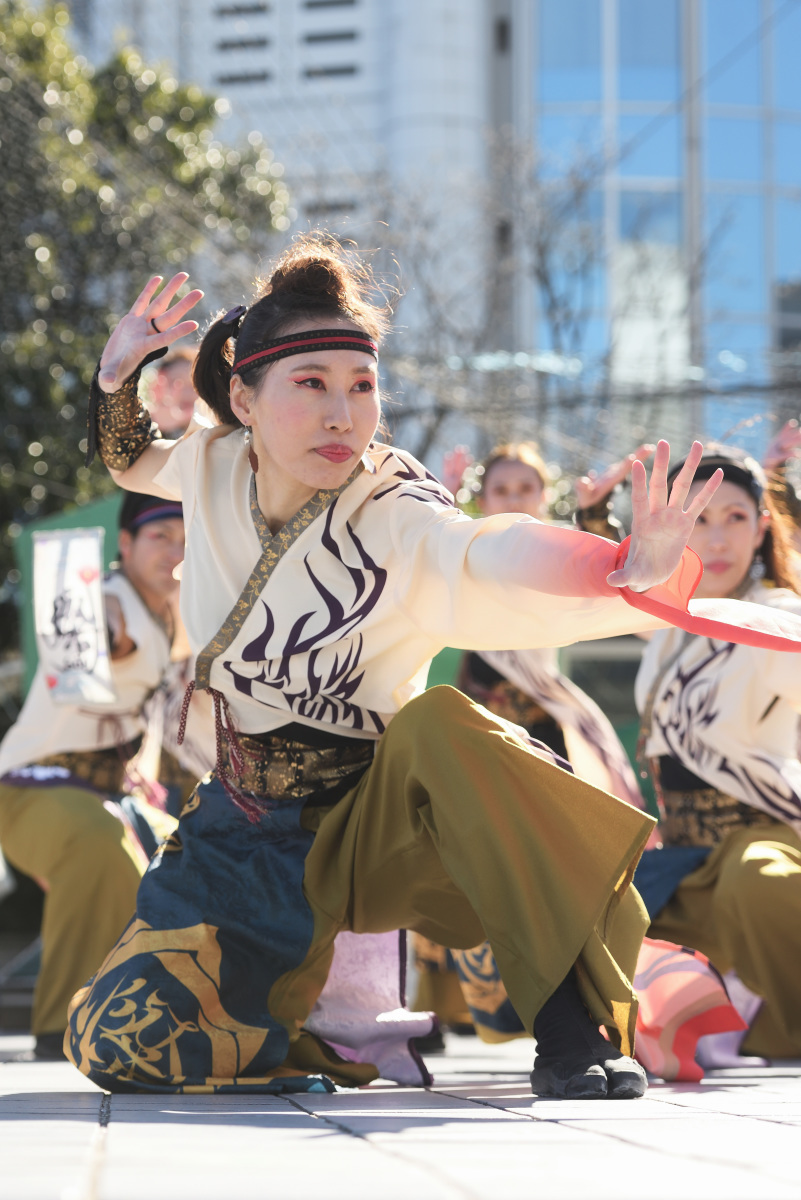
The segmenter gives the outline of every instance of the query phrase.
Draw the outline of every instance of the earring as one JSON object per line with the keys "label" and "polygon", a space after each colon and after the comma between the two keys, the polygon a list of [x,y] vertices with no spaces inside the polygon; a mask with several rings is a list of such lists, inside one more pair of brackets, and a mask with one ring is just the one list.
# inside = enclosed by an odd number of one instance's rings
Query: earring
{"label": "earring", "polygon": [[761,552],[757,551],[752,561],[749,571],[750,578],[755,582],[761,581],[766,576],[766,567],[762,557]]}
{"label": "earring", "polygon": [[251,467],[254,474],[258,473],[258,469],[259,465],[258,458],[252,443],[253,441],[251,427],[245,425],[244,436],[244,442],[248,452],[248,456]]}

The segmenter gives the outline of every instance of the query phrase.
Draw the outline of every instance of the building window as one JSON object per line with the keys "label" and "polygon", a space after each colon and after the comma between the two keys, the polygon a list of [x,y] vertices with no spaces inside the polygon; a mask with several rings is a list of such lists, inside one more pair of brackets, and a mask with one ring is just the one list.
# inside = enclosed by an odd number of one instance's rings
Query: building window
{"label": "building window", "polygon": [[539,27],[539,99],[546,101],[576,101],[599,100],[601,95],[601,64],[600,60],[601,30],[599,0],[541,0]]}
{"label": "building window", "polygon": [[619,120],[618,173],[625,176],[675,177],[681,176],[681,130],[678,117],[662,115],[656,119],[651,115],[622,115]]}
{"label": "building window", "polygon": [[358,34],[354,31],[332,31],[306,34],[303,40],[307,43],[322,43],[351,41],[356,39]]}
{"label": "building window", "polygon": [[677,0],[619,0],[619,98],[623,100],[652,101],[672,99],[678,95],[680,75],[679,58],[679,10]]}
{"label": "building window", "polygon": [[764,248],[764,217],[762,197],[751,193],[740,193],[728,190],[707,194],[706,211],[706,304],[709,315],[718,319],[720,314],[739,313],[762,314],[766,307]]}
{"label": "building window", "polygon": [[780,22],[776,22],[772,34],[774,104],[779,107],[795,110],[801,109],[801,89],[799,85],[798,58],[798,47],[801,42],[801,10],[796,7],[789,11],[781,10],[782,18]]}
{"label": "building window", "polygon": [[303,73],[304,77],[309,79],[327,77],[337,77],[352,76],[358,73],[358,69],[356,66],[348,65],[350,66],[323,66],[306,68]]}
{"label": "building window", "polygon": [[598,169],[594,164],[603,162],[603,135],[600,117],[593,115],[554,114],[541,117],[539,124],[539,149],[542,159],[542,167],[546,176],[562,177],[567,172],[577,169],[582,172]]}
{"label": "building window", "polygon": [[776,121],[774,125],[774,136],[775,176],[778,183],[796,188],[801,184],[801,122],[792,123]]}
{"label": "building window", "polygon": [[220,5],[215,10],[215,15],[220,16],[238,16],[264,14],[270,11],[267,3],[237,3]]}
{"label": "building window", "polygon": [[780,197],[775,201],[774,214],[775,257],[772,275],[777,284],[792,283],[801,279],[801,201],[794,198]]}
{"label": "building window", "polygon": [[745,118],[715,118],[707,119],[704,146],[705,172],[710,180],[737,180],[757,182],[762,178],[763,166],[763,127],[759,121]]}
{"label": "building window", "polygon": [[798,349],[801,344],[801,283],[795,281],[774,285],[774,312],[779,324],[776,338],[777,348],[784,351]]}
{"label": "building window", "polygon": [[266,48],[269,44],[268,38],[249,38],[251,39],[224,40],[217,43],[217,49],[221,51]]}
{"label": "building window", "polygon": [[256,83],[266,82],[270,80],[271,76],[267,71],[261,72],[253,72],[221,75],[217,77],[216,83],[220,85],[230,85]]}
{"label": "building window", "polygon": [[497,53],[504,54],[509,52],[511,43],[511,34],[510,21],[504,17],[495,21],[494,26],[494,31],[495,49]]}
{"label": "building window", "polygon": [[[709,76],[704,85],[704,99],[710,103],[757,105],[761,104],[763,43],[760,28],[763,18],[763,7],[760,0],[707,0],[703,7],[703,24],[701,42],[704,52],[703,77]],[[787,21],[783,20],[777,25],[776,34],[778,44],[788,36]],[[795,44],[792,50],[794,60],[798,56]],[[721,70],[718,65],[725,62],[726,66]]]}
{"label": "building window", "polygon": [[495,233],[495,241],[497,253],[502,256],[509,254],[512,248],[512,228],[511,223],[507,220],[501,220],[496,224]]}
{"label": "building window", "polygon": [[681,200],[678,192],[666,191],[624,190],[620,198],[620,234],[622,241],[679,246],[681,241],[682,221]]}

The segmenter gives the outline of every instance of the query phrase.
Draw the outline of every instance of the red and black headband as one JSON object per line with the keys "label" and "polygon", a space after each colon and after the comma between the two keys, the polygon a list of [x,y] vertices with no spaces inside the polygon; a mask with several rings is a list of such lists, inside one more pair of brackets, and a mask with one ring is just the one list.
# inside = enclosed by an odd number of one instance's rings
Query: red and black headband
{"label": "red and black headband", "polygon": [[[282,358],[306,352],[341,349],[361,351],[371,354],[377,361],[378,355],[378,343],[368,334],[360,330],[339,327],[332,329],[317,329],[288,334],[264,342],[259,350],[234,360],[231,373],[236,373],[242,368],[258,361],[276,361]],[[232,337],[236,335],[247,310],[241,305],[224,315],[223,323],[232,325]]]}
{"label": "red and black headband", "polygon": [[355,330],[346,330],[340,329],[303,331],[274,339],[264,344],[260,350],[234,362],[231,372],[235,373],[243,367],[259,360],[274,361],[288,356],[306,352],[342,349],[369,352],[376,360],[378,356],[378,345],[368,334]]}

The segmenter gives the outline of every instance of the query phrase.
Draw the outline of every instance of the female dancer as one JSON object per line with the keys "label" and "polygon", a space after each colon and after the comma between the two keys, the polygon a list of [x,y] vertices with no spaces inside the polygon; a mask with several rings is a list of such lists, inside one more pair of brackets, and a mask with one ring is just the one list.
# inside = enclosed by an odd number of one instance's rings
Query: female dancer
{"label": "female dancer", "polygon": [[62,1058],[68,1004],[77,987],[101,964],[133,913],[138,883],[156,846],[175,823],[149,804],[123,796],[147,727],[145,705],[168,671],[174,627],[172,609],[178,585],[173,575],[184,554],[184,528],[180,504],[152,496],[128,494],[120,511],[120,569],[109,574],[102,585],[111,638],[111,670],[117,701],[97,704],[55,704],[41,663],[21,712],[0,746],[0,839],[11,862],[40,882],[46,892],[42,929],[42,966],[36,983],[32,1020],[36,1058]]}
{"label": "female dancer", "polygon": [[[801,675],[797,659],[790,655],[666,629],[652,636],[635,685],[647,754],[661,794],[663,850],[649,851],[642,867],[644,894],[653,917],[649,935],[700,949],[722,972],[731,970],[766,1003],[746,1041],[750,1054],[801,1055],[801,766],[797,758],[798,714],[801,709]],[[745,455],[725,447],[704,454],[691,493],[703,486],[700,482],[722,469],[724,480],[697,524],[689,543],[705,564],[698,594],[708,598],[737,597],[781,611],[801,614],[801,590],[791,544],[793,529],[789,518],[776,512],[761,467]]]}
{"label": "female dancer", "polygon": [[[138,369],[148,357],[197,327],[185,317],[201,293],[171,303],[187,276],[179,273],[160,293],[154,277],[112,334],[95,379],[92,426],[102,457],[122,486],[182,497],[188,526],[181,609],[197,663],[196,686],[209,689],[217,706],[217,770],[182,811],[179,829],[139,889],[136,917],[95,978],[73,1001],[67,1051],[82,1071],[109,1089],[302,1089],[368,1081],[375,1068],[343,1062],[302,1029],[324,983],[337,930],[416,929],[445,944],[470,947],[488,935],[516,1010],[539,1039],[532,1086],[543,1094],[629,1098],[643,1093],[645,1076],[629,1056],[634,1017],[630,980],[644,926],[640,902],[627,883],[653,823],[644,815],[558,769],[547,751],[447,687],[419,695],[431,655],[445,645],[486,646],[529,646],[652,626],[648,598],[635,592],[681,571],[686,539],[718,481],[709,479],[686,512],[683,503],[701,447],[696,445],[668,500],[664,484],[668,446],[659,448],[650,500],[642,468],[634,475],[635,521],[630,548],[512,516],[470,521],[412,457],[373,441],[379,417],[376,359],[384,317],[369,301],[366,284],[337,251],[312,238],[289,249],[250,309],[234,309],[210,326],[194,368],[196,388],[224,425],[190,433],[174,444],[160,439],[137,400]],[[620,1050],[603,1041],[597,1025],[605,1023]],[[784,621],[790,645],[798,624]]]}

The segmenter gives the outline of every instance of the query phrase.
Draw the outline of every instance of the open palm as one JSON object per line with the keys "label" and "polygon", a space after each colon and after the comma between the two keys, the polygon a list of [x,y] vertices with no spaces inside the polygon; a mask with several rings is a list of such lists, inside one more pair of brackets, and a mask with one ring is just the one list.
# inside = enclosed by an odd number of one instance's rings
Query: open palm
{"label": "open palm", "polygon": [[171,306],[172,301],[189,276],[185,272],[179,272],[158,292],[162,277],[156,275],[150,279],[127,314],[119,322],[106,345],[101,358],[98,380],[101,389],[110,394],[118,390],[122,384],[152,352],[165,349],[175,341],[198,328],[197,321],[182,319],[203,297],[203,291],[194,290]]}
{"label": "open palm", "polygon": [[697,519],[723,479],[723,470],[716,471],[685,510],[684,506],[703,452],[702,443],[695,442],[668,495],[667,479],[671,447],[666,441],[660,441],[657,446],[649,488],[642,462],[634,462],[631,473],[632,499],[632,532],[628,555],[624,566],[611,573],[607,580],[610,585],[643,591],[668,579],[678,566]]}

